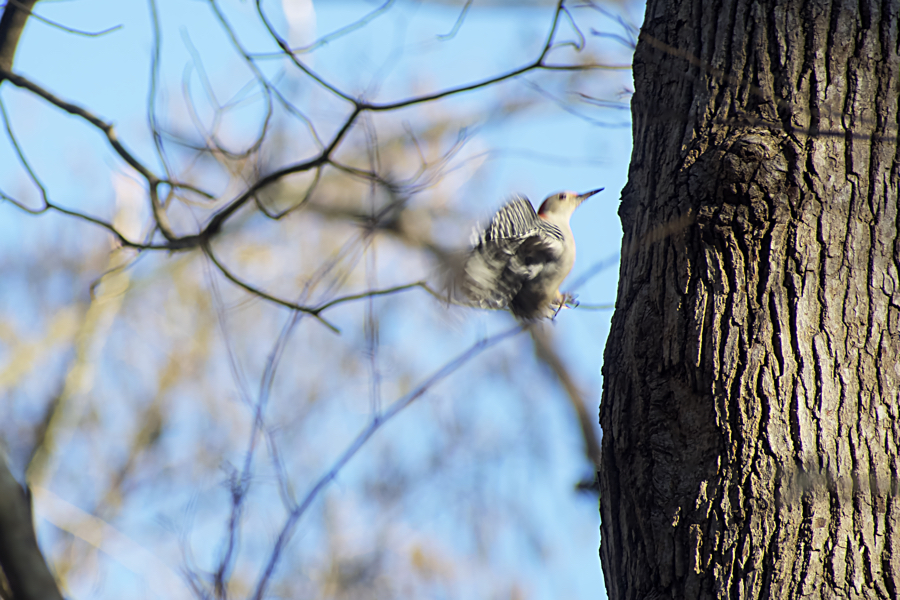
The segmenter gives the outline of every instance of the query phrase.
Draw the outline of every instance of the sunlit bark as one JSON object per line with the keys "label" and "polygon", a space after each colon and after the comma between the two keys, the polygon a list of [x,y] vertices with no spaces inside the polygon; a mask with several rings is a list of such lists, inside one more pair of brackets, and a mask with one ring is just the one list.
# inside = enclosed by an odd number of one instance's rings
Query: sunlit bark
{"label": "sunlit bark", "polygon": [[618,304],[605,356],[601,490],[602,536],[601,555],[610,598],[896,598],[900,590],[900,506],[898,499],[900,383],[900,238],[898,234],[898,70],[898,4],[894,2],[716,2],[651,0],[635,58],[634,153],[620,211],[624,234]]}

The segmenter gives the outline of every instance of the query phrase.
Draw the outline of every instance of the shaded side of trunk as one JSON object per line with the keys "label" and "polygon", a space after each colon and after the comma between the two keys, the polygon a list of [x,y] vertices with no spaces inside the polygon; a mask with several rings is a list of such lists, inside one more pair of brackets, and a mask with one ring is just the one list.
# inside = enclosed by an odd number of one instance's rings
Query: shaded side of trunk
{"label": "shaded side of trunk", "polygon": [[620,211],[625,231],[617,306],[605,356],[602,406],[601,557],[610,598],[897,598],[900,594],[900,456],[900,279],[898,109],[900,94],[899,2],[783,2],[650,0],[635,59],[634,152]]}

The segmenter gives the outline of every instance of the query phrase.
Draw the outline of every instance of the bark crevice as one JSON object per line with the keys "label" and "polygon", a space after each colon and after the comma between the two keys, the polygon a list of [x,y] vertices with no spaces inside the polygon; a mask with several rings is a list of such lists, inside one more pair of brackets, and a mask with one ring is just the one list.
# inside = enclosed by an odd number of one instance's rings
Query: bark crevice
{"label": "bark crevice", "polygon": [[[635,58],[634,153],[620,211],[624,231],[619,299],[605,358],[601,421],[604,431],[601,480],[602,560],[610,598],[886,598],[895,596],[900,573],[900,506],[897,501],[900,382],[900,231],[897,127],[900,104],[897,5],[870,1],[862,11],[821,2],[728,0],[699,13],[701,1],[651,0]],[[686,110],[668,122],[650,118],[660,102]]]}

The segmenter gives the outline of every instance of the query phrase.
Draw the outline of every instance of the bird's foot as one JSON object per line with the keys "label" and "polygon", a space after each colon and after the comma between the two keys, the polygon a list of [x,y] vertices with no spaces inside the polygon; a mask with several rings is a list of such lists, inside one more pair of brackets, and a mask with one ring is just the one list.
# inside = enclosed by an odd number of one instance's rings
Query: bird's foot
{"label": "bird's foot", "polygon": [[580,303],[577,301],[577,297],[574,293],[562,293],[562,305],[568,308],[574,308],[578,307]]}
{"label": "bird's foot", "polygon": [[552,304],[555,306],[551,320],[554,320],[559,313],[564,308],[574,308],[579,305],[575,295],[571,293],[558,293],[556,301]]}

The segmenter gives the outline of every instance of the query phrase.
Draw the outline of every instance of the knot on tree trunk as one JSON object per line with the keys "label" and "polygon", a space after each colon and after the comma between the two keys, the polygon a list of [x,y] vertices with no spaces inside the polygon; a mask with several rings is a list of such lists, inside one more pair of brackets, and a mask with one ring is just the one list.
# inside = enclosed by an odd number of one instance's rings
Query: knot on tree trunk
{"label": "knot on tree trunk", "polygon": [[788,180],[789,164],[789,151],[784,144],[783,137],[769,132],[748,132],[744,131],[727,139],[722,143],[708,150],[684,171],[697,205],[698,225],[717,235],[741,234],[745,238],[760,238],[771,228],[773,215],[790,205]]}

